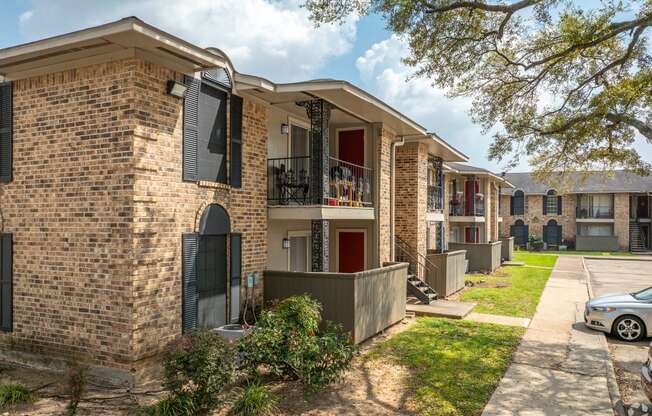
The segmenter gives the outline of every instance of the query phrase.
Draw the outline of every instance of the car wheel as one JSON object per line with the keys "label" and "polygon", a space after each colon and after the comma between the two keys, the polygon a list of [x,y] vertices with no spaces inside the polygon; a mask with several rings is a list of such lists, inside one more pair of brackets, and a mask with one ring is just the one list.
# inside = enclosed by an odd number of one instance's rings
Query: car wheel
{"label": "car wheel", "polygon": [[616,337],[624,341],[633,342],[639,341],[645,337],[645,328],[642,320],[637,317],[628,315],[629,316],[623,316],[619,318],[614,322],[612,332]]}

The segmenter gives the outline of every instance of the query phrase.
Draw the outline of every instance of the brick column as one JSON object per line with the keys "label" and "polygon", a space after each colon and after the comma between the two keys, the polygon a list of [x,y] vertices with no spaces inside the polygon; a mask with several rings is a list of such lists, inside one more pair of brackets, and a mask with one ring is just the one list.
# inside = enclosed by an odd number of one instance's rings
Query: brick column
{"label": "brick column", "polygon": [[614,194],[614,233],[618,238],[618,245],[621,250],[629,250],[630,240],[629,230],[630,202],[630,195],[625,193]]}
{"label": "brick column", "polygon": [[327,220],[312,220],[311,225],[311,244],[312,272],[328,272],[329,270],[329,221]]}

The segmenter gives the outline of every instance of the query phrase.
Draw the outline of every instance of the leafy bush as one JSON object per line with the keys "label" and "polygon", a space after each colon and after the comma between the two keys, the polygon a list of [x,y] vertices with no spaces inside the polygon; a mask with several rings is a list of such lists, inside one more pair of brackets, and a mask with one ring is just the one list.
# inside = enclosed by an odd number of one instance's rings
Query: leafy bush
{"label": "leafy bush", "polygon": [[180,339],[166,354],[164,360],[165,380],[163,385],[170,393],[165,404],[159,404],[159,410],[163,410],[166,405],[171,409],[180,409],[181,413],[166,413],[169,414],[185,414],[182,409],[192,409],[191,414],[205,414],[219,405],[219,393],[225,386],[233,381],[235,374],[235,351],[223,338],[213,331],[207,330],[198,330]]}
{"label": "leafy bush", "polygon": [[272,415],[277,413],[277,408],[276,406],[277,400],[274,394],[266,387],[257,383],[252,383],[245,388],[240,396],[235,402],[231,413],[234,415],[243,416],[257,416],[255,415],[265,416]]}
{"label": "leafy bush", "polygon": [[530,250],[539,251],[543,250],[544,244],[542,237],[534,235],[530,235],[528,241]]}
{"label": "leafy bush", "polygon": [[311,389],[317,389],[337,380],[348,366],[357,349],[339,326],[330,324],[322,331],[318,330],[321,319],[321,304],[307,295],[286,298],[273,308],[264,312],[251,335],[241,338],[240,347],[246,367],[249,371],[256,372],[261,365],[265,365],[272,374],[279,377],[297,379]]}
{"label": "leafy bush", "polygon": [[13,405],[32,402],[34,398],[33,394],[30,390],[23,386],[19,384],[2,384],[0,387],[0,407],[11,406]]}

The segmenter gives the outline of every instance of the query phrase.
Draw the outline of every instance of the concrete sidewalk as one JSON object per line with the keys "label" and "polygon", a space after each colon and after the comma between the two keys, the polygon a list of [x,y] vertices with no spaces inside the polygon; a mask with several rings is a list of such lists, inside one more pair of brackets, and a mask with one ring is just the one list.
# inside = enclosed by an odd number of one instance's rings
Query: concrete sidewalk
{"label": "concrete sidewalk", "polygon": [[588,300],[586,277],[581,258],[573,256],[560,256],[543,293],[535,315],[514,357],[513,361],[483,412],[483,416],[506,415],[569,415],[613,416],[612,404],[609,393],[607,377],[609,355],[607,346],[602,334],[586,329],[583,324],[584,303]]}

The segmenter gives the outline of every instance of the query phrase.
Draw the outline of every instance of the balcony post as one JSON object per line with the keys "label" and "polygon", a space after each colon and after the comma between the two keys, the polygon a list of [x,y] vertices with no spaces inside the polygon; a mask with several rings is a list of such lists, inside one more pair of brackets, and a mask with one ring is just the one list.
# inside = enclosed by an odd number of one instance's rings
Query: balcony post
{"label": "balcony post", "polygon": [[311,172],[310,183],[311,195],[313,204],[322,205],[327,203],[329,192],[329,122],[332,105],[322,99],[311,100],[298,102],[297,104],[304,107],[310,120],[311,129],[310,143],[311,165]]}
{"label": "balcony post", "polygon": [[311,266],[312,272],[329,272],[329,220],[311,220]]}

